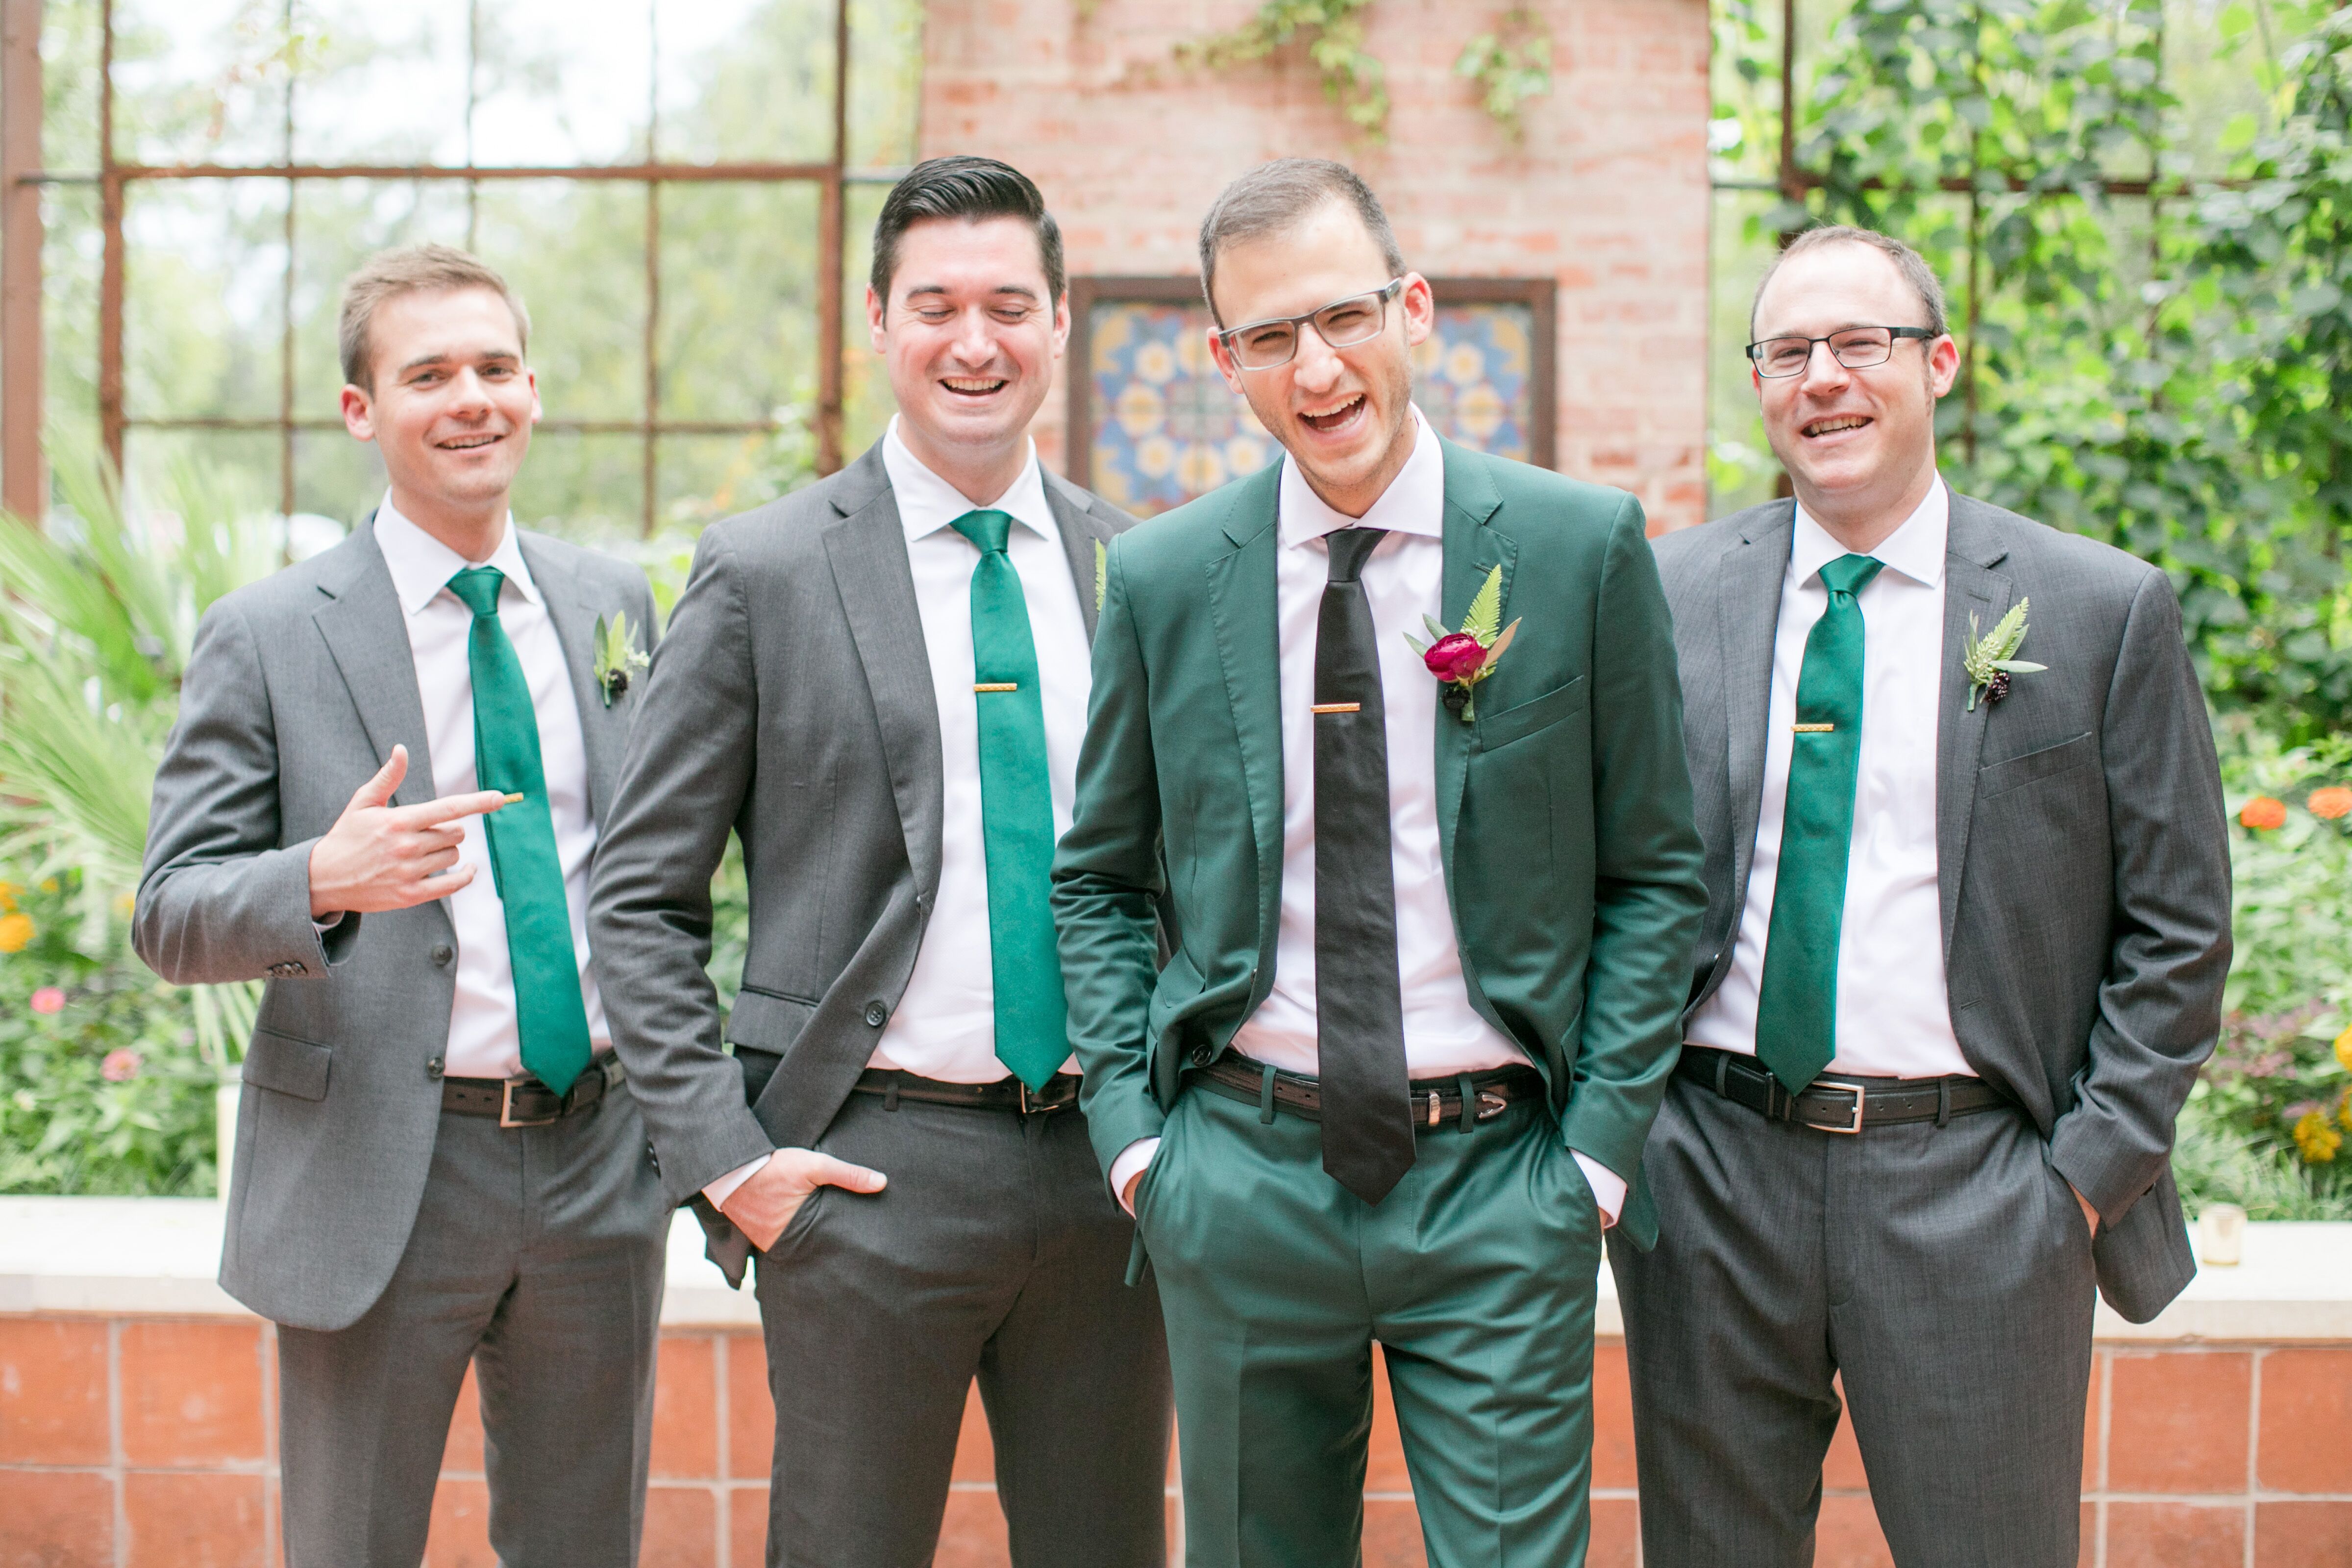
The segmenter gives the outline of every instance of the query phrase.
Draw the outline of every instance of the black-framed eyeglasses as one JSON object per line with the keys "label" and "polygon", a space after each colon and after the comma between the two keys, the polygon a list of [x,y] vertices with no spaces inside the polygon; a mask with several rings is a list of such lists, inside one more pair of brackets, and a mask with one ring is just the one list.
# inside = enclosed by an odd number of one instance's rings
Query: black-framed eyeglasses
{"label": "black-framed eyeglasses", "polygon": [[1289,362],[1297,353],[1301,327],[1310,323],[1331,349],[1342,349],[1369,341],[1384,328],[1386,304],[1400,293],[1406,279],[1398,277],[1379,289],[1335,300],[1315,310],[1286,319],[1272,319],[1248,323],[1215,334],[1242,370],[1269,370]]}
{"label": "black-framed eyeglasses", "polygon": [[1754,363],[1758,374],[1766,377],[1784,377],[1801,374],[1811,363],[1814,344],[1826,343],[1837,363],[1848,369],[1868,369],[1888,362],[1897,339],[1932,340],[1942,334],[1925,328],[1859,326],[1821,337],[1783,336],[1765,339],[1747,345],[1746,354]]}

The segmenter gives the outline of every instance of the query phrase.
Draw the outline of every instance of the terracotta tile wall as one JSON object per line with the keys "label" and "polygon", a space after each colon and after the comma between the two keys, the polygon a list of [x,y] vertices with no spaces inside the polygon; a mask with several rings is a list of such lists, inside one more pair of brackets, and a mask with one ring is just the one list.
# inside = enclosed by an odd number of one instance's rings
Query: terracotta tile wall
{"label": "terracotta tile wall", "polygon": [[[276,1438],[271,1330],[250,1321],[0,1317],[0,1568],[277,1568]],[[2344,1568],[2352,1551],[2352,1345],[2116,1347],[2098,1351],[2086,1426],[2084,1563],[2094,1568]],[[672,1331],[662,1341],[644,1568],[757,1568],[761,1560],[772,1421],[760,1336],[744,1331]],[[1592,1568],[1633,1568],[1639,1563],[1633,1443],[1622,1346],[1603,1341],[1598,1365]],[[428,1568],[489,1568],[479,1422],[469,1381],[452,1426],[427,1559]],[[1003,1568],[1005,1531],[993,1499],[988,1433],[975,1400],[968,1411],[938,1560],[940,1568]],[[1424,1562],[1393,1417],[1381,1390],[1367,1488],[1366,1568],[1406,1568]],[[1842,1428],[1826,1464],[1819,1568],[1890,1564],[1850,1432]],[[1171,1542],[1179,1537],[1171,1473]]]}

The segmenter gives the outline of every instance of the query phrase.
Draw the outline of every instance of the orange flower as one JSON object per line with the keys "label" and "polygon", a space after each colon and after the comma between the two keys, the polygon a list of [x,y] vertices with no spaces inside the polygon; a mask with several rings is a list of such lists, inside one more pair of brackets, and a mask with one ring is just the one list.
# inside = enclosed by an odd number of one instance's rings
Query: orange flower
{"label": "orange flower", "polygon": [[2268,830],[2283,827],[2286,821],[2286,807],[2281,800],[2264,795],[2252,798],[2239,812],[2239,822],[2249,829]]}
{"label": "orange flower", "polygon": [[2305,804],[2312,816],[2325,820],[2334,820],[2352,814],[2352,788],[2342,786],[2328,786],[2313,791]]}
{"label": "orange flower", "polygon": [[0,916],[0,952],[12,954],[23,951],[37,934],[35,923],[29,917],[18,911]]}

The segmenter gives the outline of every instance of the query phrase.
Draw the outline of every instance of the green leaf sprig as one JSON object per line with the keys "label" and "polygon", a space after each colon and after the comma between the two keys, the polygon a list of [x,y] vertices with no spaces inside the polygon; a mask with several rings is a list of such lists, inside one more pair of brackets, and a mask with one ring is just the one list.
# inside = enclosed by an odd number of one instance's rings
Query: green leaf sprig
{"label": "green leaf sprig", "polygon": [[615,612],[609,621],[600,615],[594,629],[594,672],[605,707],[609,709],[615,698],[627,692],[633,678],[649,668],[650,658],[632,639],[625,612]]}
{"label": "green leaf sprig", "polygon": [[1971,613],[1969,632],[1964,643],[1964,668],[1971,683],[1966,710],[1973,711],[1980,697],[1992,690],[1995,700],[2006,693],[2009,676],[2042,672],[2047,666],[2013,658],[2027,635],[2029,599],[2021,599],[1996,625],[1990,636],[1979,637],[1979,618]]}

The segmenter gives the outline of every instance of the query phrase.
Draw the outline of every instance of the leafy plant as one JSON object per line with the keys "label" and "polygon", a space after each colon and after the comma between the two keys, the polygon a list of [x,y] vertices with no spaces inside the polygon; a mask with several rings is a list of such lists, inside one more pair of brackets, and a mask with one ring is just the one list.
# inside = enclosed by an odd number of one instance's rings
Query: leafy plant
{"label": "leafy plant", "polygon": [[1177,56],[1181,63],[1217,69],[1264,60],[1296,41],[1302,41],[1318,71],[1326,98],[1339,107],[1346,120],[1372,141],[1384,140],[1390,106],[1383,63],[1366,49],[1363,16],[1372,0],[1265,0],[1257,14],[1234,29],[1178,46]]}
{"label": "leafy plant", "polygon": [[1482,106],[1513,142],[1525,140],[1524,105],[1549,92],[1551,84],[1551,36],[1542,18],[1522,5],[1504,14],[1493,31],[1476,36],[1466,44],[1455,63],[1455,74],[1479,84]]}

